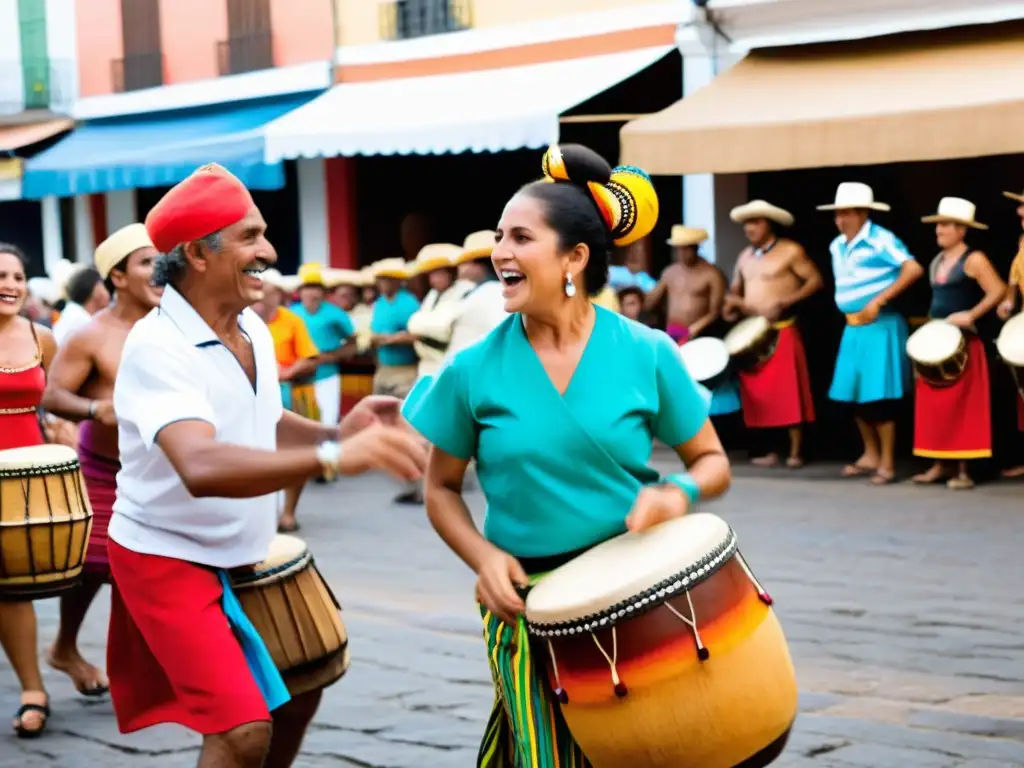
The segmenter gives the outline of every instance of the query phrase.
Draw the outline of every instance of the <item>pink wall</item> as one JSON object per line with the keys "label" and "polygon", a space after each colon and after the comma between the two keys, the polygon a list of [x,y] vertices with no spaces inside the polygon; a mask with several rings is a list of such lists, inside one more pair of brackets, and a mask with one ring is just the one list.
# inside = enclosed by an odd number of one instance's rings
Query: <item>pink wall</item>
{"label": "pink wall", "polygon": [[164,79],[166,84],[194,81],[218,76],[217,42],[226,39],[228,26],[227,15],[227,4],[222,0],[163,0],[160,5],[161,41],[164,57]]}
{"label": "pink wall", "polygon": [[276,66],[286,66],[320,60],[326,61],[332,59],[334,26],[331,0],[270,0],[271,20],[274,37],[274,59]]}
{"label": "pink wall", "polygon": [[80,87],[82,97],[108,94],[113,91],[111,60],[123,58],[123,49],[121,25],[120,0],[76,0],[76,18]]}

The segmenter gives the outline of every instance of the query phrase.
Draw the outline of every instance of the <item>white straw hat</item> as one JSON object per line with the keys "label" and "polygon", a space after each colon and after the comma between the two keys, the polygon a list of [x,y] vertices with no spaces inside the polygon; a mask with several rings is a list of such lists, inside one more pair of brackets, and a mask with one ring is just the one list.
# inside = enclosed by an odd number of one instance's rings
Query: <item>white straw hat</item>
{"label": "white straw hat", "polygon": [[977,222],[975,218],[976,214],[976,205],[968,200],[956,197],[945,197],[940,200],[936,214],[926,216],[921,219],[923,223],[951,222],[977,229],[988,229],[987,225]]}
{"label": "white straw hat", "polygon": [[816,206],[820,211],[862,209],[881,211],[891,211],[890,205],[875,201],[873,190],[869,185],[858,182],[842,182],[837,188],[834,203]]}

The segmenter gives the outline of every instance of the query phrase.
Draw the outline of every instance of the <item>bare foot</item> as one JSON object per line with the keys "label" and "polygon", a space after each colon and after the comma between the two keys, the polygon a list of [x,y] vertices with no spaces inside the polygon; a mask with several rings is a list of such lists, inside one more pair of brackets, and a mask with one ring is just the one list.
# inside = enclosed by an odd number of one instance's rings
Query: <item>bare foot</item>
{"label": "bare foot", "polygon": [[292,533],[298,531],[300,527],[295,518],[291,516],[282,516],[279,521],[278,528],[278,533]]}
{"label": "bare foot", "polygon": [[961,474],[956,477],[949,479],[946,484],[947,488],[954,490],[965,490],[972,489],[976,486],[968,474]]}
{"label": "bare foot", "polygon": [[794,469],[798,469],[804,467],[804,460],[799,456],[791,456],[787,458],[786,463],[787,468]]}
{"label": "bare foot", "polygon": [[1005,478],[1015,478],[1024,477],[1024,465],[1009,468],[1002,471],[1001,476]]}
{"label": "bare foot", "polygon": [[65,651],[54,646],[50,650],[47,660],[48,664],[54,669],[65,673],[70,677],[77,691],[82,695],[91,697],[102,696],[108,692],[109,683],[101,670],[95,666],[85,661],[76,647]]}
{"label": "bare foot", "polygon": [[775,453],[770,453],[764,456],[755,458],[751,460],[751,464],[755,466],[764,468],[777,466],[779,463],[779,456]]}
{"label": "bare foot", "polygon": [[888,469],[884,469],[880,467],[873,475],[871,479],[871,484],[878,486],[887,485],[893,483],[895,480],[895,474],[894,470]]}
{"label": "bare foot", "polygon": [[943,467],[939,464],[935,464],[925,472],[913,476],[912,481],[916,484],[923,485],[932,484],[938,482],[946,478],[946,473]]}
{"label": "bare foot", "polygon": [[877,463],[863,457],[854,463],[845,465],[840,475],[845,478],[849,478],[864,477],[872,474],[877,471]]}

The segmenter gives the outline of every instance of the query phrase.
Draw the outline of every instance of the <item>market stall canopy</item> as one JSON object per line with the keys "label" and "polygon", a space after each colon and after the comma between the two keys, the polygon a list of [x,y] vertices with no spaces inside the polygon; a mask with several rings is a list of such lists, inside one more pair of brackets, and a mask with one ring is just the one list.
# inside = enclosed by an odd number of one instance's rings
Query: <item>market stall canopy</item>
{"label": "market stall canopy", "polygon": [[671,46],[656,46],[633,51],[506,68],[368,82],[341,83],[308,104],[267,127],[266,134],[267,161],[307,157],[427,154],[494,151],[543,147],[558,140],[560,114],[645,69],[673,50]]}
{"label": "market stall canopy", "polygon": [[621,132],[621,162],[641,166],[652,174],[729,173],[976,157],[1024,152],[1024,23],[1010,23],[838,43],[755,51],[702,89],[661,112],[626,123]]}
{"label": "market stall canopy", "polygon": [[198,167],[210,162],[217,162],[229,169],[251,189],[278,189],[285,185],[284,171],[279,162],[266,162],[264,151],[264,126],[313,99],[317,93],[303,93],[209,107],[178,110],[91,121],[83,124],[66,138],[27,162],[22,185],[24,198],[37,199],[52,195],[62,197],[147,187],[170,186],[184,179]]}
{"label": "market stall canopy", "polygon": [[12,125],[0,127],[0,153],[13,152],[53,137],[60,133],[71,129],[74,125],[74,121],[70,119],[55,119],[47,121]]}

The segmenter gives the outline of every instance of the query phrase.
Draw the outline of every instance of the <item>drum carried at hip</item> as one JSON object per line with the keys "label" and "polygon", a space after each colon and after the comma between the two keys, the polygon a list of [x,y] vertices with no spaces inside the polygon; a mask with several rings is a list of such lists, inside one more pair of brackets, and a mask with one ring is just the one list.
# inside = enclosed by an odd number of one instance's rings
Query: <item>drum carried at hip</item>
{"label": "drum carried at hip", "polygon": [[738,551],[735,533],[723,520],[709,513],[695,513],[640,533],[628,533],[601,544],[541,578],[526,597],[526,619],[537,659],[543,659],[569,730],[595,768],[733,768],[741,764],[766,766],[782,753],[798,710],[798,691],[787,643],[768,597]]}
{"label": "drum carried at hip", "polygon": [[1024,312],[1013,317],[1004,324],[996,341],[996,346],[999,356],[1009,368],[1019,393],[1024,399]]}
{"label": "drum carried at hip", "polygon": [[720,339],[709,337],[703,337],[692,340],[680,345],[679,349],[684,365],[693,379],[710,390],[714,390],[726,382],[730,375],[731,360],[726,344]]}
{"label": "drum carried at hip", "polygon": [[272,542],[268,559],[252,568],[236,569],[231,572],[232,587],[243,609],[263,640],[290,693],[294,696],[331,685],[344,675],[350,665],[347,633],[340,615],[341,607],[316,567],[307,546],[299,538],[278,534]]}
{"label": "drum carried at hip", "polygon": [[958,380],[967,366],[968,354],[966,338],[960,329],[944,320],[931,320],[916,330],[907,340],[906,351],[917,376],[933,386],[939,387],[950,386]]}
{"label": "drum carried at hip", "polygon": [[0,600],[11,601],[33,600],[51,597],[75,586],[81,578],[92,522],[92,512],[75,450],[63,445],[41,445],[0,451]]}
{"label": "drum carried at hip", "polygon": [[779,331],[772,322],[761,316],[753,316],[742,320],[725,335],[724,341],[732,360],[733,366],[738,372],[750,372],[767,362],[775,352],[779,338]]}

